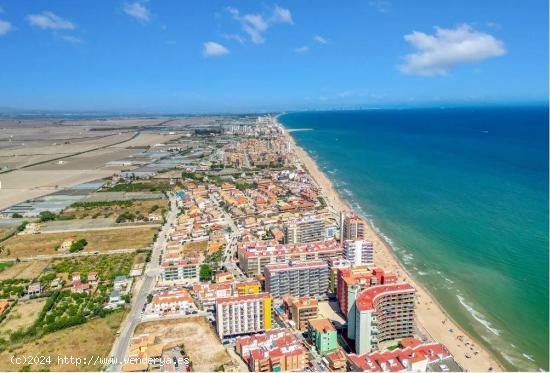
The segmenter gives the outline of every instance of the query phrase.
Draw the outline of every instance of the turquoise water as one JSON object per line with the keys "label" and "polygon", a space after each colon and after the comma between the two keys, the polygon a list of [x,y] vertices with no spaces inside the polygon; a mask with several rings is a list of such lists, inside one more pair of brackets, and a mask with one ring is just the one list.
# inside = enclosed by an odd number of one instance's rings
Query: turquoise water
{"label": "turquoise water", "polygon": [[372,220],[374,224],[390,241],[400,259],[412,274],[428,288],[456,321],[494,353],[511,370],[548,370],[548,107],[518,107],[514,108],[467,108],[310,112],[286,114],[279,119],[287,128],[312,128],[312,131],[299,131],[292,133],[299,145],[306,149],[335,183],[337,188],[353,207]]}

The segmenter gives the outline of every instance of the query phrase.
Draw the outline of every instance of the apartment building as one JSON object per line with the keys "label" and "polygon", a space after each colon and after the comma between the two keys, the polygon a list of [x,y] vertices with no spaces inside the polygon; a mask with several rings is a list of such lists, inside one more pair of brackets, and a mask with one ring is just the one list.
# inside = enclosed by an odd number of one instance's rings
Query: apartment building
{"label": "apartment building", "polygon": [[[415,289],[410,285],[402,282],[401,284],[379,285],[368,288],[362,292],[356,300],[355,326],[355,349],[357,354],[363,354],[378,349],[378,343],[385,341],[408,337],[412,337],[414,327]],[[348,315],[348,329],[349,327],[350,316]]]}
{"label": "apartment building", "polygon": [[361,291],[371,286],[396,283],[398,278],[395,274],[386,272],[382,269],[377,267],[373,268],[365,265],[355,266],[337,268],[337,297],[340,310],[343,314],[347,316],[354,304],[355,300]]}
{"label": "apartment building", "polygon": [[317,318],[319,309],[317,299],[309,297],[295,298],[290,295],[283,296],[283,306],[290,319],[294,324],[296,328],[302,331],[306,330],[309,320]]}
{"label": "apartment building", "polygon": [[365,239],[365,222],[361,218],[354,214],[347,214],[341,213],[340,218],[340,242],[343,242],[347,240],[361,240]]}
{"label": "apartment building", "polygon": [[296,297],[301,297],[306,296],[320,298],[325,298],[328,290],[328,284],[329,270],[326,261],[315,260],[314,261],[302,262],[289,261],[288,263],[272,264],[267,264],[264,269],[266,291],[271,293],[276,298],[280,298],[284,295],[289,294]]}
{"label": "apartment building", "polygon": [[251,279],[240,282],[228,281],[213,283],[198,283],[193,285],[193,293],[198,305],[204,310],[208,311],[215,309],[215,302],[217,298],[226,298],[235,295],[257,294],[261,292],[261,285],[259,281]]}
{"label": "apartment building", "polygon": [[238,255],[240,267],[247,276],[253,276],[262,273],[266,264],[275,263],[284,263],[291,260],[298,261],[302,261],[327,260],[333,258],[341,257],[342,253],[342,248],[336,240],[327,240],[327,241],[302,245],[265,244],[264,242],[252,242],[238,243]]}
{"label": "apartment building", "polygon": [[239,337],[236,342],[235,350],[247,365],[250,371],[255,372],[303,371],[307,366],[307,351],[298,338],[294,335],[290,329],[279,328],[270,330],[264,333],[245,337]]}
{"label": "apartment building", "polygon": [[329,293],[335,293],[337,288],[337,281],[338,269],[349,268],[353,265],[350,261],[341,257],[331,258],[327,260],[327,262],[329,269]]}
{"label": "apartment building", "polygon": [[174,259],[166,259],[161,265],[160,277],[162,282],[185,284],[197,282],[199,281],[199,260],[196,258],[190,258],[186,259],[180,258]]}
{"label": "apartment building", "polygon": [[323,356],[338,349],[337,337],[337,333],[336,329],[332,323],[329,319],[314,319],[308,321],[308,333],[309,337],[316,348],[319,354]]}
{"label": "apartment building", "polygon": [[151,302],[152,312],[158,315],[162,315],[168,313],[184,312],[193,308],[194,308],[193,300],[189,293],[186,289],[173,289],[169,290],[163,291],[154,294]]}
{"label": "apartment building", "polygon": [[309,217],[285,223],[284,230],[285,237],[284,242],[287,244],[304,244],[314,242],[323,241],[326,235],[325,228],[325,222],[323,218],[319,217]]}
{"label": "apartment building", "polygon": [[354,265],[367,265],[374,266],[374,251],[373,242],[366,240],[345,240],[343,246],[343,254],[344,258],[350,261]]}
{"label": "apartment building", "polygon": [[227,337],[260,332],[271,329],[272,303],[272,299],[270,293],[264,293],[233,296],[216,299],[216,323],[218,335],[222,340]]}

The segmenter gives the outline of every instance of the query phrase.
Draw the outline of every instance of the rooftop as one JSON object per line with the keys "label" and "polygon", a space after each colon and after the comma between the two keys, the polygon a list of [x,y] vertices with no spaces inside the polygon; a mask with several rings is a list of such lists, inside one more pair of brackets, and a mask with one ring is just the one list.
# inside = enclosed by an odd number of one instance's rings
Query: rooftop
{"label": "rooftop", "polygon": [[356,305],[359,311],[361,311],[373,309],[375,300],[379,297],[384,295],[397,294],[414,293],[415,289],[410,285],[406,283],[399,284],[381,285],[371,287],[364,290],[359,296],[356,301]]}

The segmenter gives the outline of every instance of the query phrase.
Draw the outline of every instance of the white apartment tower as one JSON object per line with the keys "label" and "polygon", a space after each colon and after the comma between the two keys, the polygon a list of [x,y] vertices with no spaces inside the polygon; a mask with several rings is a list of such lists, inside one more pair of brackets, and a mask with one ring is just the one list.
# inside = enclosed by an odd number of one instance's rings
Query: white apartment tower
{"label": "white apartment tower", "polygon": [[345,240],[343,247],[343,254],[344,258],[352,263],[352,265],[367,265],[371,266],[374,265],[374,253],[373,242],[366,240]]}

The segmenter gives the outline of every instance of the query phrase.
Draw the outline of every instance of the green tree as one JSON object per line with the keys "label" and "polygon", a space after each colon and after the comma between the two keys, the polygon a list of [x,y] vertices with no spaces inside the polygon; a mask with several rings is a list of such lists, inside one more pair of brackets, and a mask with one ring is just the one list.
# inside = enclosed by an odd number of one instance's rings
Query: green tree
{"label": "green tree", "polygon": [[211,281],[213,276],[213,274],[212,270],[210,266],[206,264],[202,264],[200,267],[200,270],[199,275],[200,281]]}

